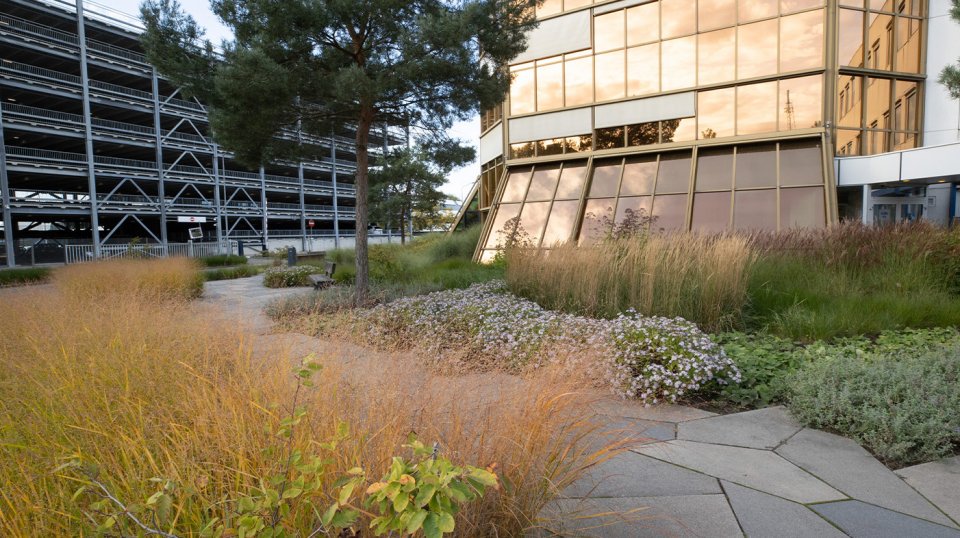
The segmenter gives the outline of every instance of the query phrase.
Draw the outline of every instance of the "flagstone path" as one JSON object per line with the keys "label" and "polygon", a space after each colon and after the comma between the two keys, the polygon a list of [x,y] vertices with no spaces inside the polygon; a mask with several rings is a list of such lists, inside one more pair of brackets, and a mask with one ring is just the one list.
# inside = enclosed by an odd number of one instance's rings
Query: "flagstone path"
{"label": "flagstone path", "polygon": [[[593,406],[604,440],[628,440],[629,449],[598,465],[543,510],[541,527],[528,534],[535,537],[580,536],[611,538],[671,537],[830,538],[960,538],[960,456],[891,472],[855,442],[836,435],[801,427],[782,406],[722,416],[685,406],[663,405],[648,408],[610,397],[598,400]],[[272,324],[261,311],[268,301],[305,290],[271,290],[263,287],[261,277],[206,283],[204,301],[216,305],[223,314],[236,317],[261,334],[271,332]],[[288,334],[291,345],[305,349],[319,345],[319,340],[302,335]],[[376,354],[356,349],[364,360]]]}

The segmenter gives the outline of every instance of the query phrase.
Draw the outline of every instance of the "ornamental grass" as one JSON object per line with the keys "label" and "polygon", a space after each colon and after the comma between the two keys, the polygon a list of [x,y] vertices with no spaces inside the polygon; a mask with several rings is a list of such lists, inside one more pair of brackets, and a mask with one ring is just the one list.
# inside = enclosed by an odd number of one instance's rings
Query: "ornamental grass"
{"label": "ornamental grass", "polygon": [[[442,455],[459,465],[496,465],[502,487],[467,505],[457,514],[455,536],[520,536],[533,525],[540,508],[587,467],[612,455],[616,448],[586,443],[593,429],[584,397],[570,382],[544,374],[535,382],[491,375],[450,378],[435,375],[399,353],[372,353],[311,340],[296,350],[285,337],[253,336],[221,313],[187,300],[194,288],[181,273],[189,262],[168,259],[160,262],[116,262],[69,267],[53,275],[57,286],[17,291],[0,299],[0,456],[0,536],[95,536],[89,493],[73,496],[84,477],[60,465],[70,459],[84,461],[84,468],[128,506],[142,505],[159,487],[154,478],[173,484],[167,520],[153,524],[179,536],[197,536],[202,523],[216,517],[226,522],[236,517],[237,499],[271,476],[285,472],[285,459],[276,452],[286,442],[274,433],[291,409],[297,382],[290,370],[311,350],[322,369],[298,396],[306,414],[291,436],[293,449],[330,458],[328,478],[315,502],[328,505],[334,479],[359,465],[372,478],[382,475],[394,456],[410,456],[402,446],[413,432],[427,445],[437,442]],[[289,532],[305,536],[314,528],[306,517],[289,521]],[[349,430],[333,452],[323,452],[319,445],[343,433],[342,422]],[[135,536],[135,529],[121,518],[111,532]]]}

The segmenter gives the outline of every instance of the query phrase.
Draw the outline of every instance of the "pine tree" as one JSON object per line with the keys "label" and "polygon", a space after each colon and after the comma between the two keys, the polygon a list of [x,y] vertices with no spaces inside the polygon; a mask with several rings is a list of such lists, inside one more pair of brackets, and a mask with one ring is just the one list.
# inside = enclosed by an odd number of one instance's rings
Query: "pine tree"
{"label": "pine tree", "polygon": [[[960,99],[960,63],[946,67],[940,72],[939,82],[946,86],[952,97],[956,99]],[[950,12],[951,18],[960,23],[960,0],[952,0],[953,7]]]}
{"label": "pine tree", "polygon": [[444,144],[451,143],[445,133],[452,123],[503,101],[511,80],[506,64],[526,48],[526,33],[534,27],[534,0],[211,0],[212,10],[235,35],[221,44],[222,55],[217,55],[194,20],[173,0],[145,0],[140,12],[146,28],[142,40],[150,61],[171,81],[208,104],[212,130],[219,142],[244,162],[255,166],[277,158],[323,158],[318,147],[297,144],[295,137],[277,135],[300,128],[304,134],[324,137],[347,126],[354,130],[357,156],[356,300],[366,300],[369,275],[367,253],[369,144],[372,127],[386,124],[409,125]]}

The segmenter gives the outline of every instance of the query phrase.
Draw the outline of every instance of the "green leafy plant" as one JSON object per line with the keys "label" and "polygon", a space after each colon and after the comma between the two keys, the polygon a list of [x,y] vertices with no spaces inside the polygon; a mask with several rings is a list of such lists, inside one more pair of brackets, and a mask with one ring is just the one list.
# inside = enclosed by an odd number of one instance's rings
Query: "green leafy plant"
{"label": "green leafy plant", "polygon": [[317,267],[307,266],[294,266],[292,267],[271,267],[264,272],[264,285],[269,288],[281,288],[290,287],[309,286],[310,282],[308,276],[317,272]]}
{"label": "green leafy plant", "polygon": [[201,258],[201,262],[207,267],[221,267],[237,265],[244,265],[248,263],[247,256],[243,256],[228,254],[223,255],[214,255]]}

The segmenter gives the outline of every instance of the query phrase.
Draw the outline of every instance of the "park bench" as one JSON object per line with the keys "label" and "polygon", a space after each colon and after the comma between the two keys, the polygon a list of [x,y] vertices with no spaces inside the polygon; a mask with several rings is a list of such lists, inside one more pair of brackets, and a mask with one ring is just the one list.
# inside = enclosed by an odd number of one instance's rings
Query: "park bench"
{"label": "park bench", "polygon": [[315,290],[319,290],[331,285],[335,282],[333,276],[337,265],[333,262],[325,262],[324,267],[324,272],[319,274],[310,274],[308,277]]}

